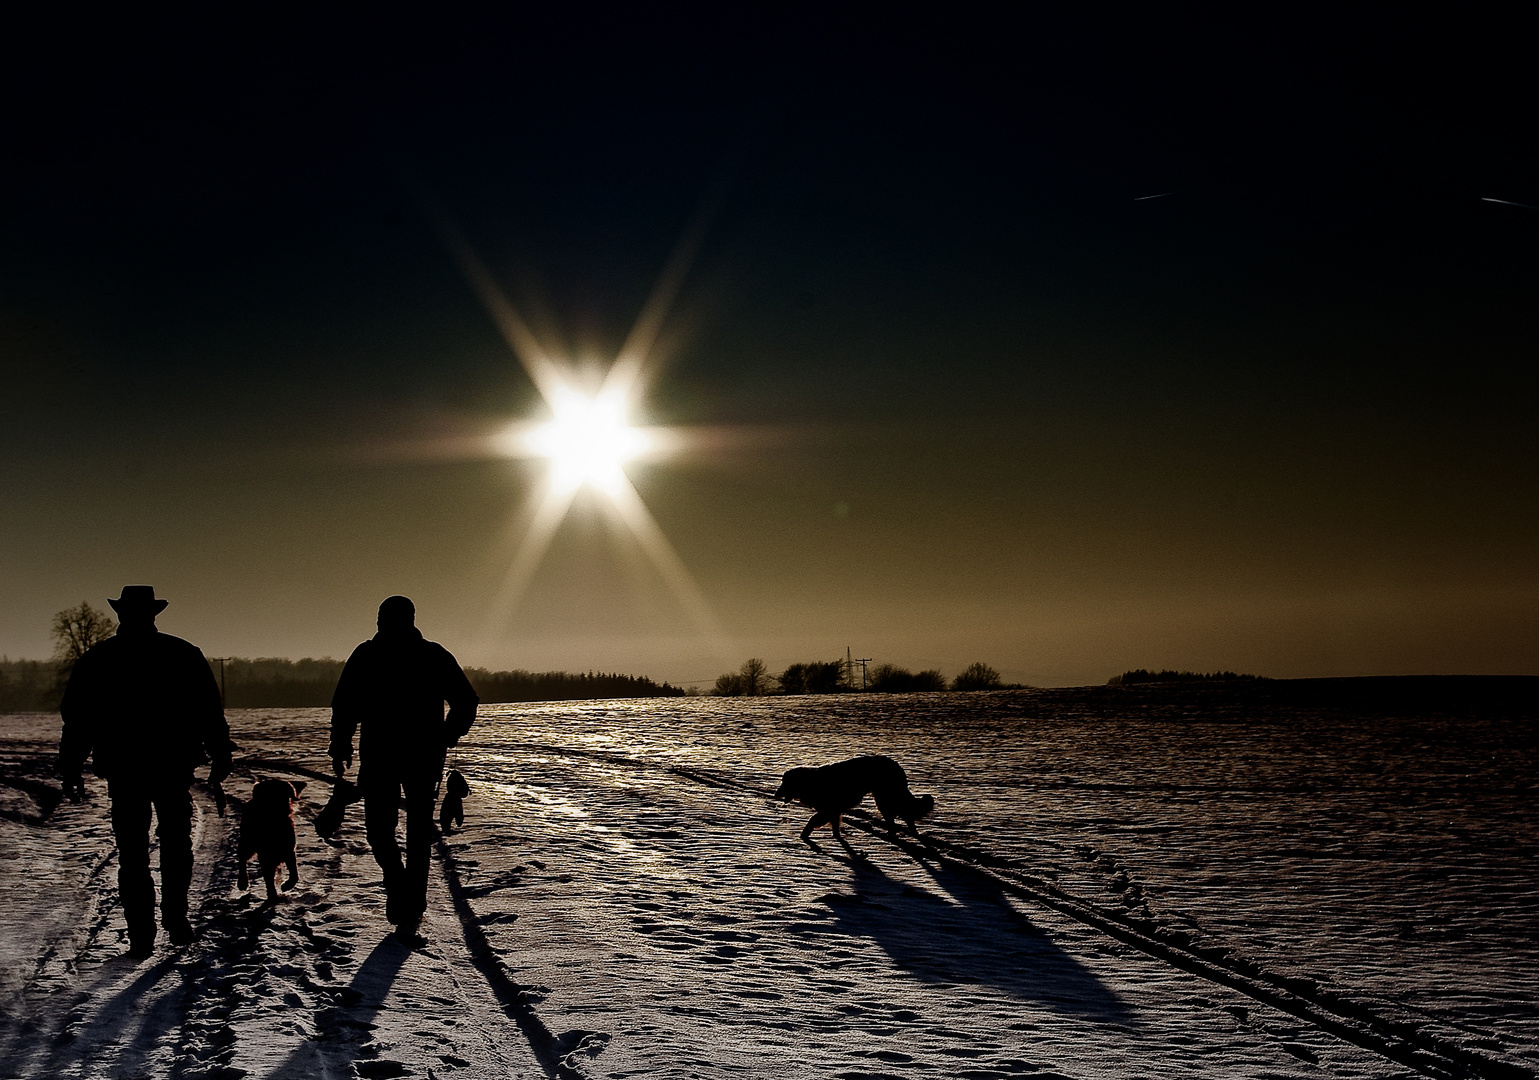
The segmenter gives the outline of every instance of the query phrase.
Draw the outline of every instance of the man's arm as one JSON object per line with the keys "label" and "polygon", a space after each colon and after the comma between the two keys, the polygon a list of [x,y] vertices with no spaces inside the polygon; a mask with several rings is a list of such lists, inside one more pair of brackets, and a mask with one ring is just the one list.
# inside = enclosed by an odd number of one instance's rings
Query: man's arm
{"label": "man's arm", "polygon": [[444,695],[449,707],[445,723],[445,744],[452,747],[466,734],[475,720],[479,698],[464,671],[452,655],[444,650],[446,661],[446,684]]}
{"label": "man's arm", "polygon": [[193,682],[193,705],[201,740],[210,762],[209,782],[217,785],[230,775],[232,765],[232,752],[236,747],[231,739],[218,684],[207,660],[200,650],[196,650],[197,664],[190,667],[189,674]]}
{"label": "man's arm", "polygon": [[83,767],[93,748],[94,738],[94,715],[91,671],[95,664],[86,656],[82,656],[75,664],[60,704],[60,710],[63,723],[58,767],[64,794],[73,801],[79,801],[84,795]]}
{"label": "man's arm", "polygon": [[336,775],[341,777],[353,760],[353,738],[359,722],[361,685],[360,669],[363,663],[361,656],[367,643],[356,648],[345,664],[333,696],[329,748]]}

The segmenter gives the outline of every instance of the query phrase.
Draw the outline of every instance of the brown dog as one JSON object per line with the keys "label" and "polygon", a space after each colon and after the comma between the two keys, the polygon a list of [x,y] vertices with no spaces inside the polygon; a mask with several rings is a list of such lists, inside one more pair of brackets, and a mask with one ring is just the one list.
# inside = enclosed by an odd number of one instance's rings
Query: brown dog
{"label": "brown dog", "polygon": [[307,784],[302,781],[296,782],[268,779],[256,782],[250,799],[243,808],[238,847],[239,866],[237,884],[242,891],[248,888],[247,862],[256,855],[269,900],[277,899],[275,880],[279,865],[287,865],[288,878],[281,888],[286,892],[297,883],[296,835],[292,807]]}
{"label": "brown dog", "polygon": [[840,830],[842,813],[860,804],[868,793],[872,795],[887,826],[896,834],[895,817],[904,818],[915,836],[919,836],[916,822],[933,811],[934,799],[931,795],[915,796],[910,792],[904,770],[895,760],[884,756],[870,755],[819,767],[798,767],[785,772],[776,797],[799,801],[818,810],[801,832],[801,839],[808,840],[813,829],[825,824],[830,824],[836,839],[843,840]]}

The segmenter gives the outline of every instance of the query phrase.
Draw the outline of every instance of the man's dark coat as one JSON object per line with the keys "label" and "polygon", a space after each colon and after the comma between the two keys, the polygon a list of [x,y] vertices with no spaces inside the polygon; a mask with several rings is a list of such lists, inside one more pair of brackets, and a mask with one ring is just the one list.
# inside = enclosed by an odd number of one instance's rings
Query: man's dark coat
{"label": "man's dark coat", "polygon": [[[426,781],[435,785],[441,773],[445,749],[465,735],[474,721],[478,697],[452,653],[436,642],[427,641],[415,626],[383,630],[357,647],[347,661],[333,697],[330,756],[351,762],[353,734],[359,727],[360,786],[376,779],[385,782]],[[443,703],[450,705],[446,717]]]}
{"label": "man's dark coat", "polygon": [[188,641],[154,630],[120,630],[113,636],[89,649],[75,664],[59,709],[64,722],[60,751],[63,771],[77,773],[94,751],[95,772],[109,780],[124,779],[147,785],[190,782],[194,768],[211,760],[217,765],[228,763],[231,745],[217,683],[203,653]]}

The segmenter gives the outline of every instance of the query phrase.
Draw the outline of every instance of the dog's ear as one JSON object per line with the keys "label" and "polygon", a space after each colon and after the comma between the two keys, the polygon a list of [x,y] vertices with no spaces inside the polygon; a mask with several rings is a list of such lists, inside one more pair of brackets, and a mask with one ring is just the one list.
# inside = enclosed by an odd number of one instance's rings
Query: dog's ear
{"label": "dog's ear", "polygon": [[295,781],[291,783],[296,800],[308,784],[306,781]]}

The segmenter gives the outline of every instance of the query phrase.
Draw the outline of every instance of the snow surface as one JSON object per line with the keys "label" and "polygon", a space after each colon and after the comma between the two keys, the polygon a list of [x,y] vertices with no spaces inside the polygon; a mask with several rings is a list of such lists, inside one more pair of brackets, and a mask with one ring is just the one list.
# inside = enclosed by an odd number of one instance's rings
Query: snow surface
{"label": "snow surface", "polygon": [[[452,760],[471,781],[465,824],[440,845],[423,948],[391,938],[357,806],[331,846],[307,824],[326,799],[326,710],[232,711],[240,762],[225,819],[196,784],[195,945],[127,959],[103,782],[91,778],[85,804],[58,803],[52,772],[58,716],[0,717],[0,1077],[1041,1077],[1530,1075],[1539,1065],[1536,755],[1531,718],[1374,717],[1287,708],[1240,718],[1207,714],[1198,701],[1122,712],[1053,691],[993,694],[613,701],[490,706]],[[784,768],[887,752],[938,802],[925,846],[849,829],[853,857],[823,830],[812,847],[796,838],[810,810],[768,799]],[[300,887],[273,905],[234,889],[233,828],[254,777],[309,780],[300,809]]]}

